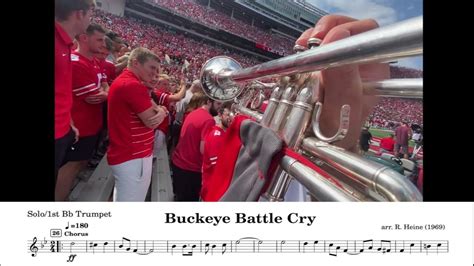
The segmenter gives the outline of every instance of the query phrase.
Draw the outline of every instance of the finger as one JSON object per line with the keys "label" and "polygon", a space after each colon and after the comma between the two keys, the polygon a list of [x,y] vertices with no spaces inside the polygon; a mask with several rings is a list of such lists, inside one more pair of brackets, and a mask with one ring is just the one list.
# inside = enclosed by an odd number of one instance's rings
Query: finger
{"label": "finger", "polygon": [[297,39],[295,43],[296,45],[307,46],[307,42],[309,38],[310,38],[314,28],[309,28]]}
{"label": "finger", "polygon": [[[351,36],[362,33],[376,28],[380,26],[378,24],[375,20],[371,19],[366,19],[364,20],[349,22],[339,25],[334,25],[325,35],[321,44],[321,45],[329,43],[335,41],[334,37],[332,35],[341,30],[345,30],[349,31],[350,35]],[[314,34],[313,32],[312,37]],[[340,39],[335,39],[338,40]]]}
{"label": "finger", "polygon": [[313,37],[318,38],[322,40],[326,37],[327,33],[335,26],[350,22],[356,21],[356,19],[345,16],[339,15],[328,15],[321,18],[316,24],[314,28],[311,28],[305,31],[296,42],[296,44],[301,45],[306,47],[308,39]]}
{"label": "finger", "polygon": [[319,39],[323,40],[326,36],[329,31],[336,26],[351,22],[353,22],[357,21],[356,19],[349,17],[341,15],[328,15],[323,17],[322,17],[315,26],[311,34],[311,37],[319,38]]}

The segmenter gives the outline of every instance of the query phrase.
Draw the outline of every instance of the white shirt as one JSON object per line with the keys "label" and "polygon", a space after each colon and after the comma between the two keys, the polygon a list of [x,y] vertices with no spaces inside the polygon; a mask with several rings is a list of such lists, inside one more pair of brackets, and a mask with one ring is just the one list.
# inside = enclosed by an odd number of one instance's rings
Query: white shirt
{"label": "white shirt", "polygon": [[421,136],[421,134],[419,133],[414,133],[412,137],[413,140],[418,141],[420,140]]}
{"label": "white shirt", "polygon": [[176,120],[182,122],[183,122],[182,119],[184,115],[185,110],[191,99],[193,95],[193,94],[190,89],[188,89],[185,94],[185,97],[176,103]]}

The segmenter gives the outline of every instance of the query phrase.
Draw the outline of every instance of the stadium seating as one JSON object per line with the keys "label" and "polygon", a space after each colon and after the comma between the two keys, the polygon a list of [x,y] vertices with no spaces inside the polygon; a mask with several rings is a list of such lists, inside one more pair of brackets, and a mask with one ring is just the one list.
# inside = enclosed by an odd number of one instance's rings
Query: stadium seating
{"label": "stadium seating", "polygon": [[295,40],[291,41],[277,36],[239,20],[230,18],[230,16],[215,10],[204,7],[193,0],[155,0],[154,3],[173,12],[194,20],[213,28],[217,28],[221,29],[263,45],[272,49],[272,51],[280,53],[285,55],[292,54],[292,50]]}

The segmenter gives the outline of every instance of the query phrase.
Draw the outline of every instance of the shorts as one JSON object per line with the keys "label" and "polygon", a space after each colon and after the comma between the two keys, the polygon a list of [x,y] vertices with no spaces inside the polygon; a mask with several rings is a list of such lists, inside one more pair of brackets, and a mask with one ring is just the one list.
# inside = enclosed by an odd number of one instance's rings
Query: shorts
{"label": "shorts", "polygon": [[59,170],[59,169],[63,164],[64,163],[67,152],[70,148],[74,141],[75,135],[74,131],[71,128],[68,133],[64,136],[60,138],[55,140],[55,175],[56,177]]}
{"label": "shorts", "polygon": [[99,136],[99,134],[96,134],[96,135],[79,138],[78,142],[72,145],[68,150],[65,157],[64,164],[67,162],[72,161],[86,161],[92,158],[93,155],[96,147]]}
{"label": "shorts", "polygon": [[152,168],[152,156],[131,160],[115,165],[110,165],[115,181],[113,197],[113,201],[139,201],[144,202],[151,182]]}
{"label": "shorts", "polygon": [[405,145],[395,144],[395,148],[394,150],[395,154],[400,153],[400,147],[401,147],[402,151],[401,153],[404,154],[408,154],[408,145]]}
{"label": "shorts", "polygon": [[364,152],[368,152],[369,148],[369,145],[362,145],[360,146],[361,148]]}

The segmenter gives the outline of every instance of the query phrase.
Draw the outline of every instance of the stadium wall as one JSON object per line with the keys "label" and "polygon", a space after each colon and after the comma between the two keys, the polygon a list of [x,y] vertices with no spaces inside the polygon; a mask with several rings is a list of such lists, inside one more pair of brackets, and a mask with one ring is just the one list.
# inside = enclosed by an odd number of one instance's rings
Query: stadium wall
{"label": "stadium wall", "polygon": [[122,16],[124,15],[125,4],[125,0],[96,0],[97,6],[97,8],[106,12],[111,13],[115,15]]}

